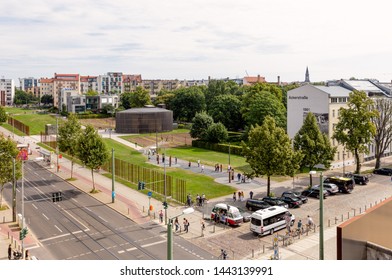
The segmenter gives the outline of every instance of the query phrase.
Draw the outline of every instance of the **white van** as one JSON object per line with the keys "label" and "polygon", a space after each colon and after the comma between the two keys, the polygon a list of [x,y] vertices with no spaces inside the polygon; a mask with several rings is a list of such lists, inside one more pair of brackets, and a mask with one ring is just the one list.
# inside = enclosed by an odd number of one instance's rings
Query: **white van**
{"label": "white van", "polygon": [[277,231],[286,227],[289,222],[292,227],[295,222],[295,216],[288,211],[285,207],[277,206],[273,206],[268,208],[254,212],[251,217],[250,230],[256,235],[263,235],[272,234]]}
{"label": "white van", "polygon": [[211,220],[215,220],[215,217],[218,213],[220,222],[226,223],[230,225],[240,225],[243,221],[243,217],[237,207],[228,205],[223,203],[218,203],[220,204],[216,204],[212,210],[211,215]]}

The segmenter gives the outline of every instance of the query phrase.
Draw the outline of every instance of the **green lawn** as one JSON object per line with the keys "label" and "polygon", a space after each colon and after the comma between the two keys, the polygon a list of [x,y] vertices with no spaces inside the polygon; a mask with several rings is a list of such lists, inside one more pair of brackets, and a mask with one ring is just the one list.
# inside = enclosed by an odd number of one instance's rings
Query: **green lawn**
{"label": "green lawn", "polygon": [[[17,120],[30,127],[30,135],[39,135],[41,131],[42,132],[45,131],[45,125],[48,124],[56,125],[56,119],[54,116],[43,114],[23,114],[19,115],[15,115],[14,118]],[[61,123],[60,119],[59,120]]]}
{"label": "green lawn", "polygon": [[12,107],[4,107],[6,112],[8,112],[10,114],[33,114],[36,110],[31,109],[27,109]]}
{"label": "green lawn", "polygon": [[[195,197],[197,193],[201,194],[204,193],[207,198],[211,198],[223,196],[231,193],[236,190],[229,186],[224,185],[214,182],[213,178],[208,176],[203,175],[194,173],[186,170],[176,168],[172,168],[166,167],[166,173],[174,177],[174,178],[185,179],[187,182],[187,192],[191,193]],[[115,157],[122,160],[135,164],[149,168],[154,169],[160,169],[163,173],[163,167],[159,167],[155,165],[149,164],[146,160],[145,156],[133,149],[127,146],[117,142],[111,139],[103,139],[111,151],[112,147],[115,149]]]}
{"label": "green lawn", "polygon": [[19,136],[25,136],[25,134],[17,129],[15,128],[14,130],[11,124],[10,126],[8,123],[3,123],[1,126],[8,130],[8,131],[13,132],[15,132],[13,133]]}

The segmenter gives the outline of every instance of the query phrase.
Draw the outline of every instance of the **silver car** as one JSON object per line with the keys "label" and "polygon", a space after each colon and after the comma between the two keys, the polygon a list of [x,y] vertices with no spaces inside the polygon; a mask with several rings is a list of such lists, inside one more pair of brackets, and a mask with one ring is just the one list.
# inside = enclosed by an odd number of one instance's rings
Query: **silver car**
{"label": "silver car", "polygon": [[[324,183],[323,185],[323,189],[329,192],[329,194],[335,194],[339,192],[339,189],[337,185],[332,183]],[[319,191],[320,185],[315,185],[311,187],[313,188],[311,189],[318,189]]]}

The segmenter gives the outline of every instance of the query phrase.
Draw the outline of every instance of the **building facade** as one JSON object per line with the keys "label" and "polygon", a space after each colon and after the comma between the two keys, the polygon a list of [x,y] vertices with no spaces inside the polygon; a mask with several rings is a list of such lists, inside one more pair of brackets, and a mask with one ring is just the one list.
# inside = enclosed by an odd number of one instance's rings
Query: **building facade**
{"label": "building facade", "polygon": [[118,94],[122,93],[122,86],[123,80],[122,82],[123,73],[121,72],[109,72],[105,75],[99,75],[98,78],[98,92],[101,94]]}
{"label": "building facade", "polygon": [[0,104],[3,106],[12,106],[14,102],[15,92],[15,88],[14,81],[13,79],[9,79],[1,78],[0,81]]}
{"label": "building facade", "polygon": [[53,98],[54,106],[59,108],[60,110],[59,103],[61,95],[61,90],[64,88],[76,90],[80,95],[80,78],[79,74],[59,74],[55,73],[53,81]]}
{"label": "building facade", "polygon": [[142,78],[140,74],[138,75],[123,75],[123,87],[122,92],[132,92],[136,90],[136,87],[141,86],[142,80]]}
{"label": "building facade", "polygon": [[99,93],[99,87],[98,80],[98,76],[80,76],[80,94],[85,94],[90,90],[95,91],[95,92]]}

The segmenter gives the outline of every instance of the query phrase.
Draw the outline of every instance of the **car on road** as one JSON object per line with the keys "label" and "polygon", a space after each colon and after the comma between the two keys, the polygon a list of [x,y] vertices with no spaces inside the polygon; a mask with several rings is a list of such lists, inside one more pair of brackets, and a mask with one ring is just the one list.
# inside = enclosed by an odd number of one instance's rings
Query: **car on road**
{"label": "car on road", "polygon": [[[339,188],[336,184],[330,183],[323,183],[323,189],[329,192],[330,196],[331,194],[335,194],[339,192]],[[312,189],[318,190],[320,189],[320,185],[315,185],[310,188]]]}
{"label": "car on road", "polygon": [[252,212],[250,212],[244,209],[240,208],[238,208],[243,218],[243,222],[249,222],[251,219]]}
{"label": "car on road", "polygon": [[271,206],[270,204],[264,201],[260,200],[248,199],[246,202],[246,206],[244,207],[250,211],[255,211],[263,209],[265,209]]}
{"label": "car on road", "polygon": [[243,221],[243,218],[238,208],[234,206],[229,205],[225,203],[217,203],[213,208],[211,214],[211,220],[216,220],[218,217],[220,222],[234,226],[240,225]]}
{"label": "car on road", "polygon": [[289,197],[294,197],[299,198],[302,202],[304,204],[308,202],[308,198],[302,195],[301,194],[300,192],[286,191],[284,192],[283,192],[281,196],[284,197],[288,196]]}
{"label": "car on road", "polygon": [[356,184],[365,185],[369,182],[369,177],[367,175],[359,174],[346,173],[345,176],[349,178],[353,178]]}
{"label": "car on road", "polygon": [[[311,189],[304,190],[301,194],[308,197],[320,198],[320,191],[319,189],[315,189],[309,188]],[[325,198],[329,195],[328,191],[324,190],[323,193],[324,193],[323,197]]]}
{"label": "car on road", "polygon": [[376,169],[372,172],[375,174],[378,174],[383,175],[392,176],[392,169],[390,168],[378,168],[380,169]]}
{"label": "car on road", "polygon": [[281,200],[280,198],[276,197],[265,197],[261,199],[263,200],[261,201],[264,201],[271,205],[272,206],[281,206],[287,208],[288,208],[288,204]]}
{"label": "car on road", "polygon": [[338,186],[339,190],[339,192],[346,193],[348,194],[352,192],[354,188],[355,184],[355,182],[353,178],[339,177],[328,177],[324,180],[324,184],[327,183],[332,183]]}
{"label": "car on road", "polygon": [[296,198],[298,197],[288,196],[284,196],[286,197],[281,197],[281,200],[288,204],[289,208],[294,208],[299,207],[303,204],[301,200],[302,199]]}

